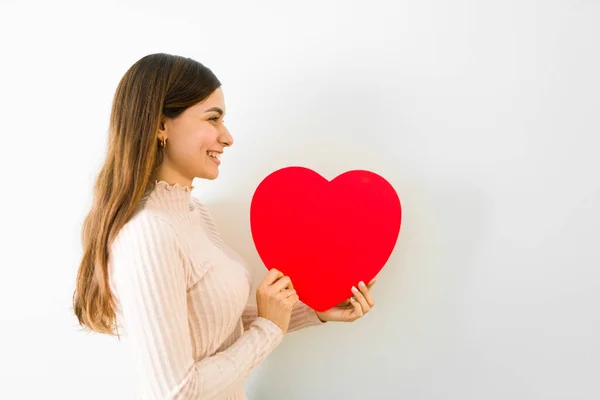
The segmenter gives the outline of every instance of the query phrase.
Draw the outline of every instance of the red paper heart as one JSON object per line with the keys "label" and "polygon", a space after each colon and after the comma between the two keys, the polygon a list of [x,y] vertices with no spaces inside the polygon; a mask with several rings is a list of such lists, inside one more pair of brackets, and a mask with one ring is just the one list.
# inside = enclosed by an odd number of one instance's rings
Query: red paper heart
{"label": "red paper heart", "polygon": [[250,217],[252,236],[258,253],[268,270],[276,268],[290,277],[301,301],[318,311],[324,311],[352,297],[351,287],[361,281],[367,283],[378,274],[389,258],[399,235],[402,214],[400,201],[392,186],[383,178],[372,172],[360,170],[348,171],[338,176],[330,182],[316,172],[304,167],[287,167],[271,173],[258,186],[252,198]]}

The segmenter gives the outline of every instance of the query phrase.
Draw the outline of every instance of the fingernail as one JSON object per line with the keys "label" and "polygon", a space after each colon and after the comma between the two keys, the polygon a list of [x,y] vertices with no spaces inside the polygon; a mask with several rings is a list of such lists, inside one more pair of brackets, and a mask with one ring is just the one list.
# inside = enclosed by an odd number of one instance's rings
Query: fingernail
{"label": "fingernail", "polygon": [[351,302],[355,302],[357,300],[353,297],[351,297],[350,300]]}
{"label": "fingernail", "polygon": [[358,286],[365,287],[365,285],[364,281],[360,281],[359,284],[360,285]]}
{"label": "fingernail", "polygon": [[358,292],[358,290],[354,285],[352,288],[353,293],[354,292]]}

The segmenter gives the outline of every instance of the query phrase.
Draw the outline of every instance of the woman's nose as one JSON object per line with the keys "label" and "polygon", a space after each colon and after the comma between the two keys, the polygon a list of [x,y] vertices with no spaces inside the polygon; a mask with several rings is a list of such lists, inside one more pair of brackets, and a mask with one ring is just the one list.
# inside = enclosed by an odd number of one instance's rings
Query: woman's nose
{"label": "woman's nose", "polygon": [[232,136],[227,128],[225,128],[221,138],[221,142],[223,146],[229,147],[233,145],[234,141],[234,140]]}

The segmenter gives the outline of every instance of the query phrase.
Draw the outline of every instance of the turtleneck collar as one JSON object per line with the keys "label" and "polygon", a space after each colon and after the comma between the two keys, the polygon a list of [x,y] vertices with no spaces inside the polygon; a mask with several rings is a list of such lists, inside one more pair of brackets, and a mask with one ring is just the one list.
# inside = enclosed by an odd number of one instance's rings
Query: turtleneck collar
{"label": "turtleneck collar", "polygon": [[193,186],[186,186],[178,183],[170,184],[165,181],[160,180],[156,180],[154,185],[148,192],[143,199],[147,206],[168,210],[177,211],[189,211],[193,208],[190,202],[191,196],[191,191],[193,190]]}

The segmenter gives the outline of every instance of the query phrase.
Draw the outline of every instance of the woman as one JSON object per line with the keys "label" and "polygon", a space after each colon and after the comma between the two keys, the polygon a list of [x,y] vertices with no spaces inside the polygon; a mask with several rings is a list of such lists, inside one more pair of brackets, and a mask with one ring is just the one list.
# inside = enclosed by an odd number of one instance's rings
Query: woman
{"label": "woman", "polygon": [[331,321],[353,321],[367,313],[374,304],[369,289],[375,281],[349,292],[349,300],[327,311],[317,312],[300,302],[289,277],[274,269],[268,272],[256,291],[257,306],[248,305],[252,281],[244,261],[223,242],[208,210],[191,194],[193,178],[216,179],[222,151],[234,143],[223,119],[226,112],[221,84],[211,70],[191,59],[165,54],[153,54],[142,58],[128,70],[118,85],[112,105],[107,156],[95,185],[93,206],[83,226],[83,257],[79,268],[74,296],[74,311],[81,325],[97,332],[120,335],[118,328],[123,328],[130,340],[138,374],[138,397],[145,399],[245,399],[244,384],[247,377],[281,342],[285,333]]}

